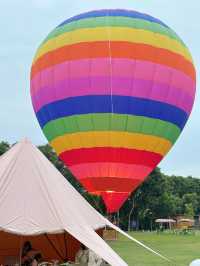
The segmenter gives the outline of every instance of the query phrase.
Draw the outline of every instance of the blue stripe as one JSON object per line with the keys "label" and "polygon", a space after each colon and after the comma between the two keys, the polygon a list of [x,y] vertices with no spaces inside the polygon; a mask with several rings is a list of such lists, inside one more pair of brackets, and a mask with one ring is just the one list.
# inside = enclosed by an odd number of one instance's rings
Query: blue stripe
{"label": "blue stripe", "polygon": [[167,28],[169,27],[161,21],[153,17],[146,14],[140,13],[135,11],[127,10],[123,10],[118,9],[114,10],[100,10],[92,11],[75,16],[66,20],[57,27],[60,27],[71,22],[76,21],[83,19],[108,16],[118,16],[134,18],[139,19],[148,20],[146,21],[157,23]]}
{"label": "blue stripe", "polygon": [[[181,129],[183,128],[186,122],[188,117],[187,113],[180,109],[172,105],[156,101],[127,96],[119,96],[113,95],[112,98],[113,109],[113,113],[120,114],[124,114],[148,117],[163,120],[172,123],[176,125]],[[68,116],[84,114],[95,113],[112,113],[111,97],[107,95],[99,96],[82,96],[69,98],[62,100],[57,101],[44,106],[38,111],[36,115],[42,129],[49,121]]]}

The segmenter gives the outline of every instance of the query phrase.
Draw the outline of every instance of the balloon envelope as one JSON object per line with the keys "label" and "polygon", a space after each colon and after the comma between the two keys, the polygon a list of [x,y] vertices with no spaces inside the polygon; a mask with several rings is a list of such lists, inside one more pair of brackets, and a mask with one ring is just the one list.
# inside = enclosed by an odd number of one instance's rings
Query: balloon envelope
{"label": "balloon envelope", "polygon": [[86,189],[91,193],[102,196],[109,212],[117,211],[132,191],[138,187],[163,158],[173,145],[183,129],[190,114],[193,105],[195,93],[195,70],[191,56],[186,46],[173,30],[159,20],[148,15],[133,11],[121,10],[100,10],[86,13],[73,17],[63,22],[50,33],[40,46],[34,59],[31,72],[31,93],[33,106],[40,125],[50,144],[72,172]]}

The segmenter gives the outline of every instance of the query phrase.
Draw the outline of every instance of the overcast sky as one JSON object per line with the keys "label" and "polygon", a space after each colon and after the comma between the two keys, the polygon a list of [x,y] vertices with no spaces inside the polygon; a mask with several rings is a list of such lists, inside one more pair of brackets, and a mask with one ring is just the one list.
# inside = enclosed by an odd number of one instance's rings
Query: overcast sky
{"label": "overcast sky", "polygon": [[[199,17],[200,5],[200,0],[175,0],[173,1],[165,0],[75,0],[71,1],[67,0],[0,0],[0,84],[1,88],[0,107],[0,140],[6,140],[11,143],[15,142],[27,135],[35,144],[42,144],[47,142],[40,128],[36,119],[32,108],[29,90],[29,76],[32,59],[37,47],[50,31],[68,17],[75,15],[79,13],[95,9],[110,8],[119,8],[132,9],[150,14],[160,19],[174,29],[189,47],[194,59],[197,71],[197,82],[198,81],[200,58],[200,21]],[[199,138],[200,126],[200,101],[197,84],[197,94],[194,108],[191,116],[181,136],[173,148],[160,165],[163,172],[169,174],[174,174],[187,176],[189,175],[200,177],[200,142]]]}

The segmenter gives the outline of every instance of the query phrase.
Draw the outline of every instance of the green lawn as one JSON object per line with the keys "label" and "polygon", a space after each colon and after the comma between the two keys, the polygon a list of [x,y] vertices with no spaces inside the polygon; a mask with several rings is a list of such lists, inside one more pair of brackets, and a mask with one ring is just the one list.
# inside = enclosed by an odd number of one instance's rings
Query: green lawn
{"label": "green lawn", "polygon": [[161,266],[159,265],[168,266],[188,266],[191,261],[195,259],[200,258],[200,234],[194,235],[176,235],[163,233],[159,235],[155,233],[140,233],[131,233],[131,235],[137,239],[150,247],[156,251],[160,252],[162,255],[166,256],[171,259],[173,263],[166,262],[133,242],[129,240],[124,237],[120,236],[119,237],[118,241],[113,241],[109,242],[115,251],[127,262],[129,266]]}

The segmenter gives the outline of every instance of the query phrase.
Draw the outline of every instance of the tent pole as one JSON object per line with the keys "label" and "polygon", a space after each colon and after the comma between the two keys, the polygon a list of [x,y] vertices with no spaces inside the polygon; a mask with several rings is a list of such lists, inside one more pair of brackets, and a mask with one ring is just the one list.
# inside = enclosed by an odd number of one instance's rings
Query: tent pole
{"label": "tent pole", "polygon": [[51,246],[58,256],[62,261],[65,261],[65,259],[59,251],[51,240],[48,236],[49,235],[45,233],[44,235]]}
{"label": "tent pole", "polygon": [[64,238],[65,252],[65,261],[69,260],[68,259],[68,255],[67,246],[66,231],[64,231],[64,232]]}
{"label": "tent pole", "polygon": [[120,222],[120,213],[118,209],[117,216],[117,225],[119,228]]}
{"label": "tent pole", "polygon": [[[106,219],[110,220],[109,219],[109,216],[108,211],[106,206],[106,214],[105,212]],[[107,223],[105,226],[105,230],[107,230]]]}
{"label": "tent pole", "polygon": [[22,247],[23,239],[23,235],[21,235],[20,238],[20,247],[19,260],[19,265],[21,266],[22,264]]}

